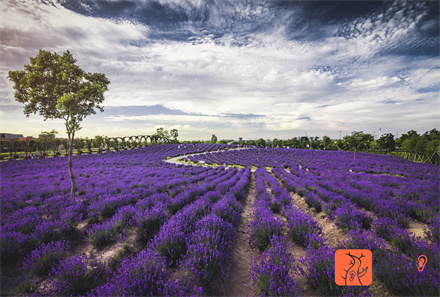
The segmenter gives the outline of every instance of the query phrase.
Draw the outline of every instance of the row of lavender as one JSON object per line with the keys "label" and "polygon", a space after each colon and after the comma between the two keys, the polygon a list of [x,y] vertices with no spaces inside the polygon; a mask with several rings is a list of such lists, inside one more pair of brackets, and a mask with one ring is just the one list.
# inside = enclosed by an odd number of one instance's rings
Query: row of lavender
{"label": "row of lavender", "polygon": [[[439,248],[438,244],[419,240],[414,237],[410,238],[405,230],[398,230],[396,223],[386,226],[382,220],[376,220],[371,226],[356,224],[358,228],[350,232],[348,238],[338,244],[338,248],[371,249],[374,256],[374,272],[375,279],[385,284],[389,290],[398,295],[439,295]],[[308,283],[322,294],[327,295],[337,295],[350,293],[358,295],[367,291],[368,287],[351,288],[339,287],[334,282],[334,256],[335,250],[327,245],[322,237],[322,229],[315,221],[296,208],[288,201],[289,193],[281,187],[275,178],[262,169],[256,169],[256,184],[265,202],[265,209],[280,210],[287,219],[288,230],[292,240],[306,249],[306,257],[299,260],[300,264],[295,266],[297,273],[306,277]],[[353,216],[343,218],[349,222],[356,222],[356,214],[365,219],[373,219],[347,204],[334,211],[338,214],[348,214]],[[414,261],[419,253],[428,253],[431,260],[430,267],[420,273],[417,269]],[[265,228],[263,224],[259,223],[261,230],[278,230],[269,232],[268,238],[274,234],[278,236],[280,225],[275,228]],[[258,175],[264,175],[267,182],[271,189],[272,196],[265,191],[264,183]],[[393,249],[392,245],[400,242],[410,244],[407,250],[399,244]],[[274,219],[266,212],[266,220],[272,221],[272,226],[276,226]],[[291,185],[282,175],[281,179],[287,189]],[[307,202],[308,194],[316,195],[311,191],[304,196]],[[251,238],[257,238],[254,230],[251,234]],[[280,295],[274,291],[269,291],[270,295]],[[274,204],[280,204],[281,208],[273,207]],[[398,239],[394,241],[389,238],[393,236]],[[344,227],[340,225],[340,221],[336,221],[337,226]],[[280,169],[272,170],[279,174]],[[262,285],[261,281],[255,283]],[[350,208],[348,212],[344,208]],[[259,220],[254,220],[254,224]],[[250,230],[258,229],[254,227]]]}
{"label": "row of lavender", "polygon": [[[78,157],[74,161],[79,189],[74,200],[70,199],[67,193],[69,186],[68,173],[59,159],[33,160],[11,163],[2,168],[2,186],[1,250],[2,264],[24,258],[23,271],[33,279],[21,280],[24,292],[35,291],[35,281],[46,277],[52,269],[52,275],[66,275],[67,280],[78,278],[79,287],[63,284],[63,276],[53,279],[54,283],[49,288],[41,288],[40,292],[61,294],[66,292],[56,291],[66,287],[69,292],[81,293],[82,288],[90,288],[97,284],[92,279],[104,277],[104,265],[95,260],[96,267],[91,270],[87,266],[91,259],[85,256],[76,256],[56,265],[64,257],[72,252],[74,248],[68,242],[78,234],[78,222],[87,222],[87,240],[100,249],[117,240],[123,240],[126,229],[133,228],[137,231],[139,240],[147,245],[161,228],[183,209],[211,191],[216,190],[222,194],[212,194],[211,202],[223,196],[229,189],[234,197],[243,197],[246,185],[231,187],[239,181],[236,170],[225,170],[221,167],[216,169],[177,166],[164,163],[161,160],[170,155],[177,155],[181,153],[176,146],[154,146],[144,149],[139,149],[111,155]],[[237,212],[228,212],[229,202],[225,200],[216,206],[218,213],[227,216],[235,216],[233,222],[238,222]],[[218,146],[196,146],[192,151],[201,151],[205,149],[218,149]],[[69,275],[68,271],[76,271],[77,275]],[[80,284],[90,281],[89,285]],[[204,204],[203,209],[210,209]]]}
{"label": "row of lavender", "polygon": [[290,194],[274,196],[267,192],[264,173],[264,169],[259,168],[255,172],[255,177],[256,195],[252,213],[252,217],[248,229],[250,246],[255,248],[262,253],[260,258],[251,259],[251,277],[253,281],[253,285],[261,296],[298,296],[298,290],[297,285],[291,276],[294,263],[294,259],[290,256],[289,249],[289,244],[282,231],[284,224],[281,218],[274,217],[274,212],[278,212],[286,205],[291,204],[291,199]]}
{"label": "row of lavender", "polygon": [[[67,173],[60,170],[59,163],[51,160],[38,160],[42,166],[38,172],[35,167],[39,164],[30,163],[34,166],[25,167],[21,166],[21,173],[12,174],[12,178],[2,178],[2,216],[1,220],[2,232],[2,261],[6,262],[10,259],[15,259],[18,255],[35,248],[38,244],[55,240],[74,232],[78,222],[87,219],[93,223],[99,213],[104,217],[111,217],[117,208],[125,205],[132,204],[149,196],[160,193],[172,194],[173,183],[172,178],[177,177],[196,175],[207,170],[198,168],[187,169],[183,168],[177,169],[173,166],[156,168],[150,166],[153,162],[150,157],[145,160],[138,160],[136,164],[132,164],[132,154],[116,155],[112,158],[84,157],[75,163],[80,172],[76,182],[81,190],[77,194],[77,198],[72,201],[67,194],[70,184]],[[29,162],[34,162],[30,160],[16,163]],[[17,168],[10,166],[12,171]],[[193,182],[189,179],[186,183]]]}
{"label": "row of lavender", "polygon": [[324,187],[345,196],[349,196],[356,200],[358,205],[368,210],[373,210],[384,213],[402,213],[414,219],[430,224],[439,224],[436,215],[440,209],[440,195],[438,188],[440,181],[440,172],[439,167],[431,164],[417,164],[397,157],[368,154],[358,154],[357,159],[353,159],[352,154],[346,152],[285,149],[271,149],[263,150],[259,153],[258,149],[243,150],[199,155],[198,159],[221,164],[239,164],[247,166],[251,164],[260,167],[277,167],[282,165],[290,167],[291,171],[301,178],[305,178],[307,173],[312,176]]}
{"label": "row of lavender", "polygon": [[[253,220],[250,225],[250,243],[264,250],[260,263],[257,258],[252,261],[251,275],[260,293],[265,296],[287,296],[298,295],[298,287],[292,276],[296,275],[305,277],[309,285],[323,295],[339,295],[353,294],[358,295],[368,289],[367,287],[341,287],[336,285],[334,281],[334,256],[335,250],[328,246],[323,238],[322,229],[313,219],[299,210],[294,204],[289,192],[280,185],[275,177],[269,174],[266,170],[260,168],[255,171],[256,178],[257,196]],[[298,259],[293,259],[288,251],[294,247],[288,241],[292,241],[305,249],[306,256]],[[274,218],[274,214],[279,212],[286,218],[287,224],[283,223],[280,218]],[[290,238],[284,238],[281,234],[283,227],[287,227],[287,232]],[[270,194],[266,188],[266,182],[270,190]]]}
{"label": "row of lavender", "polygon": [[[403,225],[398,223],[398,218],[391,219],[386,217],[380,217],[372,216],[361,210],[350,199],[321,187],[313,180],[307,179],[304,175],[300,178],[287,172],[280,168],[275,168],[271,170],[279,177],[286,188],[290,191],[300,193],[310,207],[314,207],[319,212],[324,209],[330,220],[334,221],[335,225],[345,231],[351,230],[349,239],[340,244],[340,248],[349,248],[370,249],[376,257],[379,254],[387,254],[389,258],[381,259],[382,263],[375,263],[376,267],[388,267],[388,269],[376,269],[376,277],[387,285],[390,290],[397,294],[410,295],[436,295],[440,284],[439,275],[439,252],[438,237],[430,237],[431,241],[422,240],[418,237],[410,235]],[[418,272],[414,265],[413,260],[417,257],[414,253],[429,253],[431,260],[430,267],[422,272]],[[427,235],[433,235],[431,228]],[[313,261],[318,260],[312,257]],[[328,256],[331,253],[327,251]]]}
{"label": "row of lavender", "polygon": [[323,166],[332,171],[344,171],[363,172],[373,174],[385,174],[409,177],[425,180],[439,180],[439,167],[431,164],[417,163],[411,162],[399,157],[365,153],[357,153],[355,159],[353,153],[341,151],[330,151],[314,150],[271,148],[262,149],[254,148],[255,149],[238,150],[215,152],[195,156],[209,164],[221,164],[263,167],[276,167],[282,164],[292,166],[301,166],[312,170],[319,169]]}
{"label": "row of lavender", "polygon": [[[149,296],[166,295],[176,296],[191,294],[203,295],[211,289],[210,285],[215,277],[223,275],[223,269],[231,254],[231,245],[235,235],[234,231],[237,225],[241,210],[241,205],[237,200],[245,197],[249,182],[250,171],[244,169],[240,171],[232,170],[228,174],[230,178],[223,182],[217,183],[213,189],[203,194],[193,202],[182,208],[165,223],[151,241],[147,244],[146,249],[136,256],[122,262],[121,266],[108,278],[106,284],[93,290],[90,295],[102,296],[123,295]],[[180,277],[174,278],[166,269],[176,267],[180,273]]]}

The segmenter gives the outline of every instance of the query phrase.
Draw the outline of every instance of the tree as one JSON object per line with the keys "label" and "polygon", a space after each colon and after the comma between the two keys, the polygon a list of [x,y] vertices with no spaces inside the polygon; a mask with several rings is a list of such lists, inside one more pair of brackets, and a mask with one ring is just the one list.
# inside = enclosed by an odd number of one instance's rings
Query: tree
{"label": "tree", "polygon": [[105,137],[97,135],[99,136],[95,136],[92,141],[92,144],[94,148],[99,148],[103,145],[104,139],[104,138]]}
{"label": "tree", "polygon": [[394,139],[394,135],[390,133],[386,133],[388,134],[383,134],[377,141],[378,146],[382,149],[384,149],[388,151],[394,151],[396,146],[395,140]]}
{"label": "tree", "polygon": [[14,157],[17,157],[17,152],[20,146],[20,140],[14,140],[13,143]]}
{"label": "tree", "polygon": [[428,137],[429,141],[436,140],[440,140],[440,131],[436,130],[438,129],[435,129],[435,128],[428,132],[424,132],[426,133],[424,135]]}
{"label": "tree", "polygon": [[332,141],[330,137],[326,136],[323,137],[323,142],[324,146],[326,149],[330,148],[331,145],[333,141]]}
{"label": "tree", "polygon": [[7,149],[9,153],[11,158],[12,158],[12,145],[11,141],[7,140],[0,140],[1,150],[2,153],[5,148]]}
{"label": "tree", "polygon": [[41,141],[42,146],[43,150],[47,153],[47,151],[53,148],[54,148],[54,139],[56,134],[58,134],[58,131],[54,129],[49,132],[45,131],[41,133],[39,138]]}
{"label": "tree", "polygon": [[85,145],[87,148],[89,153],[93,152],[92,151],[92,139],[90,139],[87,137],[84,139]]}
{"label": "tree", "polygon": [[69,141],[68,164],[69,175],[71,180],[71,197],[73,197],[76,187],[75,179],[72,168],[72,160],[73,142],[75,133],[81,129],[80,125],[84,118],[92,114],[96,114],[95,107],[102,112],[104,108],[100,105],[104,100],[104,92],[108,90],[107,87],[110,82],[103,73],[87,73],[75,64],[76,61],[68,50],[60,56],[56,53],[40,50],[38,55],[34,58],[30,57],[30,64],[24,66],[25,70],[9,71],[8,75],[8,79],[14,83],[15,96],[15,100],[24,104],[24,113],[28,118],[30,114],[38,113],[46,119],[63,119]]}
{"label": "tree", "polygon": [[274,138],[272,142],[274,147],[280,147],[278,146],[282,145],[282,141],[277,139],[278,138]]}
{"label": "tree", "polygon": [[256,143],[257,146],[265,147],[266,145],[266,141],[262,138],[261,138],[257,140]]}
{"label": "tree", "polygon": [[212,134],[211,138],[211,142],[214,143],[216,143],[218,139],[216,135],[214,134]]}
{"label": "tree", "polygon": [[174,140],[177,141],[178,134],[178,130],[177,129],[174,129],[170,130],[170,134],[172,138],[173,137]]}
{"label": "tree", "polygon": [[111,147],[115,147],[113,148],[117,147],[117,143],[116,140],[106,137],[104,138],[104,142],[107,147],[106,147],[109,152],[110,148]]}
{"label": "tree", "polygon": [[417,134],[415,134],[410,137],[405,137],[403,141],[401,143],[402,150],[406,152],[414,153],[418,140],[421,137]]}
{"label": "tree", "polygon": [[170,138],[170,134],[169,134],[168,130],[164,130],[163,135],[162,133],[162,138],[164,142],[168,142]]}
{"label": "tree", "polygon": [[65,151],[66,153],[69,148],[69,145],[67,140],[63,139],[61,139],[61,144],[63,147]]}
{"label": "tree", "polygon": [[415,148],[415,152],[420,155],[425,155],[428,145],[429,141],[428,136],[422,135],[424,136],[419,137],[416,144]]}
{"label": "tree", "polygon": [[157,128],[156,133],[152,135],[152,139],[154,139],[156,143],[158,139],[161,139],[163,143],[164,142],[168,141],[170,137],[168,130],[164,130],[164,128],[163,127]]}
{"label": "tree", "polygon": [[30,151],[31,155],[34,150],[36,146],[36,141],[32,139],[28,141],[29,153]]}
{"label": "tree", "polygon": [[22,139],[20,141],[20,145],[21,147],[24,151],[27,157],[29,154],[29,144],[26,140]]}
{"label": "tree", "polygon": [[62,139],[58,138],[55,138],[53,142],[57,152],[58,154],[60,146],[63,144]]}
{"label": "tree", "polygon": [[440,155],[440,139],[433,139],[428,143],[426,151],[429,156],[437,154],[437,156]]}
{"label": "tree", "polygon": [[301,136],[303,137],[300,138],[300,142],[299,147],[303,149],[306,148],[308,148],[310,141],[308,137]]}
{"label": "tree", "polygon": [[339,150],[343,150],[345,146],[345,142],[341,139],[339,139],[336,141],[336,145]]}
{"label": "tree", "polygon": [[317,149],[320,144],[321,144],[321,139],[320,141],[318,136],[316,136],[316,138],[315,136],[310,144],[310,147],[313,149]]}
{"label": "tree", "polygon": [[348,145],[350,149],[354,150],[354,160],[357,150],[360,149],[368,147],[369,143],[373,141],[374,137],[370,134],[366,134],[361,131],[359,132],[353,131],[351,135],[350,136],[346,136],[345,135],[344,140]]}
{"label": "tree", "polygon": [[162,127],[158,128],[157,127],[156,133],[155,133],[157,137],[157,139],[163,139],[164,132],[164,128]]}
{"label": "tree", "polygon": [[74,139],[73,143],[74,149],[75,147],[78,151],[78,152],[82,150],[85,146],[85,140],[82,138],[77,138],[75,139]]}

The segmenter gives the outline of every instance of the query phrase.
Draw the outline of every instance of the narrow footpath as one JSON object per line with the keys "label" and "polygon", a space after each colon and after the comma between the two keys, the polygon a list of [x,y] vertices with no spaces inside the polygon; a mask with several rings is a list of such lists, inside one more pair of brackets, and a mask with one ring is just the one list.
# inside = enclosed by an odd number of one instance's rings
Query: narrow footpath
{"label": "narrow footpath", "polygon": [[244,206],[240,221],[236,232],[236,240],[233,249],[233,254],[230,265],[227,269],[229,270],[226,281],[222,291],[223,296],[250,296],[254,295],[253,292],[252,282],[250,274],[250,263],[251,257],[256,257],[259,253],[255,250],[251,249],[248,243],[249,239],[247,226],[249,225],[251,217],[251,212],[255,199],[256,192],[254,175],[252,173],[250,189],[243,206]]}

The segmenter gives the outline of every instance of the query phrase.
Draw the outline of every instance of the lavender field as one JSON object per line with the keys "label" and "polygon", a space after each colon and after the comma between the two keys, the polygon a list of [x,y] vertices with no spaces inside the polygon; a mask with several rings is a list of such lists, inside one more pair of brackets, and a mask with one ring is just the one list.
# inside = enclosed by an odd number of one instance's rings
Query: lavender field
{"label": "lavender field", "polygon": [[[397,157],[360,153],[355,158],[351,152],[284,149],[237,148],[228,145],[202,144],[183,146],[170,144],[151,146],[114,153],[74,157],[73,163],[78,189],[73,200],[70,196],[70,181],[65,158],[2,162],[1,170],[1,295],[55,296],[252,296],[320,296],[361,295],[438,296],[440,284],[440,215],[440,172],[438,166],[410,162]],[[370,286],[344,287],[335,284],[334,256],[337,249],[370,249],[373,254],[373,281]],[[419,252],[427,255],[428,261],[423,271],[418,270],[415,260]],[[181,164],[165,162],[172,157],[179,157]],[[202,160],[205,165],[194,165]]]}

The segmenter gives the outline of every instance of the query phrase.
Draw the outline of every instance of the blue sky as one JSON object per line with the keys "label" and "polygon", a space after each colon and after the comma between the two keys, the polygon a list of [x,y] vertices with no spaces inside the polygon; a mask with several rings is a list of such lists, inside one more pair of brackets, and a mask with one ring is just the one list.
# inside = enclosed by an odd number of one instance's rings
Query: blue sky
{"label": "blue sky", "polygon": [[59,53],[69,50],[85,71],[105,73],[111,82],[105,97],[105,112],[86,118],[78,135],[91,137],[95,135],[124,136],[153,133],[158,127],[179,130],[179,140],[208,139],[215,133],[219,139],[234,138],[289,138],[303,135],[339,138],[356,130],[378,135],[380,127],[382,133],[401,134],[413,129],[421,133],[439,127],[440,62],[439,55],[439,1],[347,1],[155,0],[1,0],[0,88],[1,116],[1,131],[35,136],[41,132],[56,129],[65,136],[62,121],[44,121],[38,114],[26,119],[21,105],[14,101],[12,85],[6,78],[8,70],[21,69],[41,49]]}

